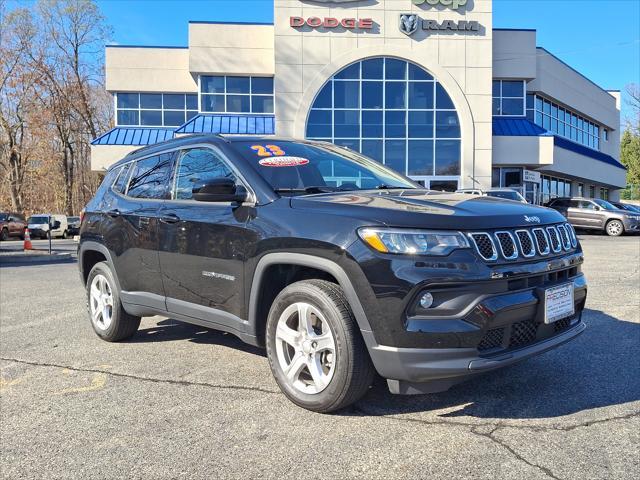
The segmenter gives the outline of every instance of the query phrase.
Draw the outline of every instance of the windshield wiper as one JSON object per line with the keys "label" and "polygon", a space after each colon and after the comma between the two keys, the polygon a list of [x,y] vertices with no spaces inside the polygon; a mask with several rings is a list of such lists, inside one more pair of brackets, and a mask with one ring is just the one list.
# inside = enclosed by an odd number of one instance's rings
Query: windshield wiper
{"label": "windshield wiper", "polygon": [[305,193],[309,194],[318,193],[330,193],[336,191],[336,187],[326,186],[308,186],[310,187],[298,188],[277,188],[273,190],[277,193]]}
{"label": "windshield wiper", "polygon": [[400,189],[414,189],[414,187],[394,186],[393,186],[386,184],[382,184],[378,185],[374,188],[381,190]]}

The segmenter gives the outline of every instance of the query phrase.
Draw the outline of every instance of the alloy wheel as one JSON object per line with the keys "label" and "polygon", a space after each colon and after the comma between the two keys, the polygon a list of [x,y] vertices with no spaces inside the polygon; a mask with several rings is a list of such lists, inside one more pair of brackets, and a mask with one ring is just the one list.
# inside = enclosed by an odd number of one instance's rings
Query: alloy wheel
{"label": "alloy wheel", "polygon": [[93,279],[90,286],[90,309],[91,319],[94,325],[100,330],[107,330],[111,325],[113,318],[113,292],[105,276],[98,274]]}
{"label": "alloy wheel", "polygon": [[608,223],[607,228],[607,233],[612,236],[617,236],[621,234],[623,229],[623,228],[622,224],[618,221],[612,221]]}
{"label": "alloy wheel", "polygon": [[316,394],[322,392],[329,384],[334,374],[336,362],[336,351],[334,335],[326,319],[316,307],[304,302],[297,302],[287,307],[282,313],[278,321],[275,335],[277,359],[287,381],[294,388],[305,394]]}

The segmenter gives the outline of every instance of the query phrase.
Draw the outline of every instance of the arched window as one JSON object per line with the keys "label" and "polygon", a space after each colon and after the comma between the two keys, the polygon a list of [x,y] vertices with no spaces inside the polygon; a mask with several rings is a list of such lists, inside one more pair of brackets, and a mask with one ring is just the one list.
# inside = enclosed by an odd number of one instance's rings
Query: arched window
{"label": "arched window", "polygon": [[391,57],[376,57],[356,62],[340,70],[324,85],[315,98],[307,119],[306,136],[310,139],[324,140],[358,151],[415,179],[424,181],[428,187],[430,181],[444,179],[453,180],[460,175],[461,153],[461,132],[458,115],[451,99],[443,87],[430,73],[413,63]]}

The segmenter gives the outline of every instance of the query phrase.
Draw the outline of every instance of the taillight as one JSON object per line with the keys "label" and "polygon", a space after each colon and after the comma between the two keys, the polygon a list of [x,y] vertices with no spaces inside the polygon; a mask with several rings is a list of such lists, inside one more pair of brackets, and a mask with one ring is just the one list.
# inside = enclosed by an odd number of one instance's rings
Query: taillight
{"label": "taillight", "polygon": [[80,223],[82,223],[85,213],[85,209],[82,209],[80,212],[79,219],[80,217]]}

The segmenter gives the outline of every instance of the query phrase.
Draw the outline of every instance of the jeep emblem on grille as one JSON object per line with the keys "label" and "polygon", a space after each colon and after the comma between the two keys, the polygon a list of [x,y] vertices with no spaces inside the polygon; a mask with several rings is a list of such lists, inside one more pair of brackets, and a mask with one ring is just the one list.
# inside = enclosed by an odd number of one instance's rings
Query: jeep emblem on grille
{"label": "jeep emblem on grille", "polygon": [[526,222],[533,223],[541,223],[541,219],[537,216],[529,216],[525,215],[524,218]]}

